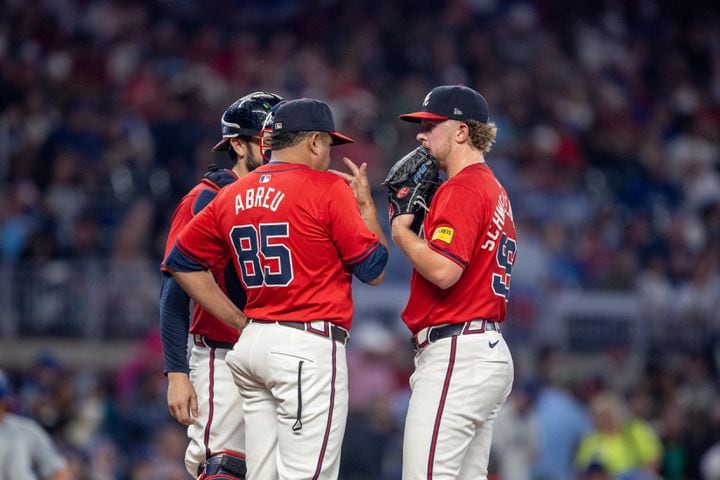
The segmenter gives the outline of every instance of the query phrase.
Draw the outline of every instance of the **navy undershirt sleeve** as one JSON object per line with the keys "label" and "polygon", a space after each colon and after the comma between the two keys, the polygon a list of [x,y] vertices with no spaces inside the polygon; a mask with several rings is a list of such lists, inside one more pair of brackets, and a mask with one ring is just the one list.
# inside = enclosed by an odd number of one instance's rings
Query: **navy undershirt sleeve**
{"label": "navy undershirt sleeve", "polygon": [[163,264],[168,269],[181,272],[190,272],[206,270],[209,268],[201,264],[194,259],[181,252],[176,245],[175,245],[165,260]]}
{"label": "navy undershirt sleeve", "polygon": [[353,265],[353,274],[358,278],[366,284],[380,276],[384,269],[388,260],[388,249],[380,243],[378,247],[374,250],[363,260]]}
{"label": "navy undershirt sleeve", "polygon": [[190,304],[190,298],[177,282],[171,275],[164,273],[163,275],[160,296],[160,327],[163,350],[164,373],[175,372],[181,372],[190,373],[187,359],[187,340],[189,332]]}

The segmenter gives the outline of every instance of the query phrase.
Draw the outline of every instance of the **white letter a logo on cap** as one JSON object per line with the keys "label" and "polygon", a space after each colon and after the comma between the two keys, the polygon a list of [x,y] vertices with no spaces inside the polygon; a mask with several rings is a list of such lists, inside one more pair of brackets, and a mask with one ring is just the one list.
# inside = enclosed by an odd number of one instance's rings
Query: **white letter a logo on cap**
{"label": "white letter a logo on cap", "polygon": [[423,102],[423,105],[424,107],[428,105],[432,92],[429,92],[426,96]]}

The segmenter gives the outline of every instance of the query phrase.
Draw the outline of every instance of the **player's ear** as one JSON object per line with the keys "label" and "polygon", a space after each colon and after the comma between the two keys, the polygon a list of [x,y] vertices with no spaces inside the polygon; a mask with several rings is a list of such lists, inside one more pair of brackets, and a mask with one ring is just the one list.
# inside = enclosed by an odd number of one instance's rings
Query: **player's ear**
{"label": "player's ear", "polygon": [[239,158],[244,158],[246,153],[245,150],[246,146],[246,142],[239,138],[230,138],[230,146]]}
{"label": "player's ear", "polygon": [[460,122],[455,132],[455,138],[458,143],[463,143],[469,139],[469,126],[465,123]]}
{"label": "player's ear", "polygon": [[308,137],[307,144],[309,149],[314,155],[318,155],[320,151],[321,145],[321,132],[316,131],[311,133]]}

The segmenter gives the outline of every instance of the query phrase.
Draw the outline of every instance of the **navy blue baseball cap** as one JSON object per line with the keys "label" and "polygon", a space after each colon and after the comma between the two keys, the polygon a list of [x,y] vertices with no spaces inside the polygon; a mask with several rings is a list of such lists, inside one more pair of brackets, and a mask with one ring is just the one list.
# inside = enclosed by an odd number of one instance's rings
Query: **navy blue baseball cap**
{"label": "navy blue baseball cap", "polygon": [[279,106],[274,115],[272,128],[274,133],[287,132],[319,131],[329,133],[332,138],[332,145],[337,145],[355,142],[354,140],[336,131],[331,110],[327,104],[321,101],[310,98],[304,98],[288,101]]}
{"label": "navy blue baseball cap", "polygon": [[476,91],[468,87],[460,85],[445,85],[433,88],[426,96],[423,102],[421,111],[400,115],[401,119],[410,122],[419,123],[424,119],[438,121],[444,121],[450,119],[461,121],[473,120],[482,123],[487,123],[489,119],[489,110],[488,105],[484,97]]}

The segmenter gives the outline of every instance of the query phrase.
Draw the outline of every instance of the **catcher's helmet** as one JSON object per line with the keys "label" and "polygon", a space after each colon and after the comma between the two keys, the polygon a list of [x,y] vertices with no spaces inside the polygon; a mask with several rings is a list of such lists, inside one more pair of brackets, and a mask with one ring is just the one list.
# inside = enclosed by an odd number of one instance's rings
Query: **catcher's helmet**
{"label": "catcher's helmet", "polygon": [[222,139],[218,144],[213,147],[212,151],[221,151],[229,149],[229,139],[240,136],[259,136],[261,132],[267,114],[273,106],[283,100],[282,97],[272,93],[264,92],[254,92],[237,100],[226,109],[221,119]]}

